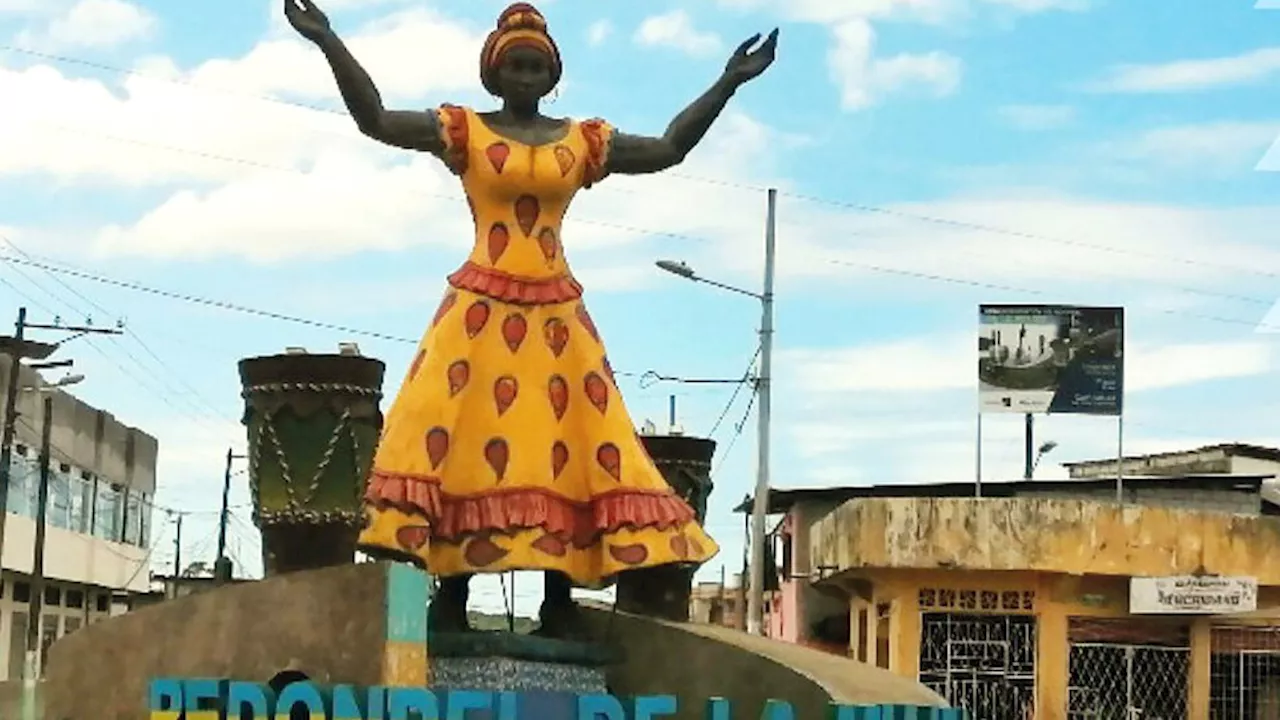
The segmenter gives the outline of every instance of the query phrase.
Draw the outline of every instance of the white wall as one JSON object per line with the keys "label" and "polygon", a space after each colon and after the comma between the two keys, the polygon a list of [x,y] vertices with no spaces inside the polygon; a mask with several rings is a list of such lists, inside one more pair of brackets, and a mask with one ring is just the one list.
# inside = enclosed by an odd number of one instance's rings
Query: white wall
{"label": "white wall", "polygon": [[[1280,475],[1280,463],[1260,459],[1240,457],[1231,457],[1231,470],[1233,474]],[[1262,497],[1276,504],[1280,504],[1280,480],[1264,481],[1261,493]]]}
{"label": "white wall", "polygon": [[[139,547],[112,542],[47,525],[44,570],[46,577],[81,584],[94,585],[113,590],[136,592],[149,591],[148,550]],[[27,574],[32,573],[35,539],[35,521],[30,518],[9,512],[6,523],[3,551],[0,563],[6,570]]]}

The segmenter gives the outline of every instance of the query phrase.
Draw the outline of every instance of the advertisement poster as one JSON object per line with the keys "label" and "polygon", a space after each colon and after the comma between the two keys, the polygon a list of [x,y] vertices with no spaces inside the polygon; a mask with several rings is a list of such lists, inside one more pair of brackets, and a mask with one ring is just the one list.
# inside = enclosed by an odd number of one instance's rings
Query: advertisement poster
{"label": "advertisement poster", "polygon": [[979,402],[982,413],[1047,413],[1120,415],[1123,401],[1123,308],[1061,305],[981,305],[979,311]]}

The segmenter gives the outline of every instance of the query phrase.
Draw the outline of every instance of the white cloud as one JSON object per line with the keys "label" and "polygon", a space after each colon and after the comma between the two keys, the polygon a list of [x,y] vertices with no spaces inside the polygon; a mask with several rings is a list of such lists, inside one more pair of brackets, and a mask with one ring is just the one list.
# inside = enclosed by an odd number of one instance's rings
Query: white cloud
{"label": "white cloud", "polygon": [[588,44],[593,47],[601,46],[611,35],[613,31],[613,25],[608,19],[602,19],[594,22],[588,27],[587,36]]}
{"label": "white cloud", "polygon": [[1219,379],[1249,377],[1268,373],[1272,367],[1272,345],[1254,341],[1171,344],[1159,347],[1135,346],[1127,359],[1126,378],[1126,390],[1135,391],[1161,389]]}
{"label": "white cloud", "polygon": [[873,105],[883,96],[918,88],[935,96],[945,96],[955,92],[959,85],[962,72],[962,64],[959,58],[939,51],[917,54],[904,53],[884,58],[874,57],[875,31],[866,20],[856,19],[843,22],[833,28],[834,44],[828,55],[828,67],[839,89],[843,108],[850,111],[861,110]]}
{"label": "white cloud", "polygon": [[[924,393],[977,387],[976,316],[973,334],[919,337],[844,348],[788,351],[780,366],[789,367],[800,388],[813,393]],[[1272,351],[1270,344],[1254,341],[1199,343],[1133,344],[1126,354],[1126,391],[1133,392],[1162,389],[1219,379],[1255,376],[1267,373],[1271,368]]]}
{"label": "white cloud", "polygon": [[1201,59],[1188,59],[1156,64],[1122,65],[1111,69],[1101,80],[1085,85],[1086,89],[1098,92],[1121,93],[1160,93],[1183,92],[1258,83],[1280,72],[1280,47],[1262,48],[1233,56]]}
{"label": "white cloud", "polygon": [[[0,67],[0,95],[6,98],[6,111],[0,115],[0,174],[46,174],[65,180],[97,179],[134,184],[168,184],[193,181],[217,182],[261,171],[262,167],[301,169],[321,151],[358,148],[377,154],[372,144],[358,135],[351,120],[340,113],[325,113],[262,100],[262,96],[282,96],[336,106],[337,90],[321,54],[303,41],[291,38],[263,41],[240,58],[211,60],[187,72],[165,57],[151,57],[138,62],[138,73],[125,78],[117,88],[95,79],[73,79],[46,65],[19,70]],[[388,104],[412,107],[424,104],[411,98],[472,89],[477,85],[474,61],[481,37],[428,11],[410,10],[366,28],[350,38],[349,45],[374,78]],[[403,59],[420,55],[431,47],[431,63],[408,63]]]}
{"label": "white cloud", "polygon": [[644,19],[634,34],[634,41],[640,45],[674,48],[691,55],[699,56],[713,54],[721,49],[722,43],[718,35],[697,30],[694,26],[691,18],[685,10],[677,9],[664,14],[651,16]]}
{"label": "white cloud", "polygon": [[1213,170],[1237,172],[1250,168],[1260,153],[1272,143],[1280,129],[1280,122],[1217,121],[1213,122],[1152,128],[1129,138],[1101,143],[1095,146],[1096,152],[1114,159],[1147,163],[1162,171],[1170,169],[1183,169],[1201,173]]}
{"label": "white cloud", "polygon": [[1055,10],[1070,11],[1083,11],[1091,8],[1094,3],[1090,0],[981,0],[987,4],[1004,7],[1025,13],[1035,13]]}
{"label": "white cloud", "polygon": [[957,21],[971,15],[983,5],[992,6],[1027,14],[1058,10],[1077,11],[1086,9],[1092,5],[1089,0],[717,0],[722,7],[740,11],[749,11],[771,8],[790,21],[833,25],[856,19],[913,22],[938,25]]}
{"label": "white cloud", "polygon": [[[293,177],[262,170],[207,192],[181,191],[128,227],[110,226],[99,232],[94,249],[104,254],[124,254],[197,260],[233,252],[255,261],[275,261],[296,256],[333,257],[364,250],[389,250],[405,248],[423,228],[432,228],[431,236],[457,241],[470,236],[465,208],[454,189],[451,179],[432,158],[416,159],[408,164],[385,169],[357,154],[336,153],[319,157],[309,171]],[[351,203],[352,187],[360,187],[358,208]]]}
{"label": "white cloud", "polygon": [[150,36],[158,26],[155,16],[143,7],[123,0],[80,0],[64,12],[50,19],[46,27],[38,31],[28,31],[18,35],[17,44],[24,47],[47,49],[110,48]]}
{"label": "white cloud", "polygon": [[1054,129],[1070,124],[1076,117],[1076,109],[1069,105],[1007,105],[997,109],[997,113],[1004,122],[1018,129],[1032,131]]}

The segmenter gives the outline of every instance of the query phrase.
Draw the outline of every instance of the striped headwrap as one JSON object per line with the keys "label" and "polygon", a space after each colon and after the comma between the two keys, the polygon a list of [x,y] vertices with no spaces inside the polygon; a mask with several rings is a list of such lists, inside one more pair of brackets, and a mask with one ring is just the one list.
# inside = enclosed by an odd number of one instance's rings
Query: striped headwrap
{"label": "striped headwrap", "polygon": [[495,28],[486,38],[480,55],[480,75],[483,86],[492,95],[498,96],[497,71],[507,50],[519,46],[532,47],[540,50],[548,56],[550,61],[553,87],[559,82],[562,71],[560,51],[548,32],[545,18],[535,7],[527,3],[518,2],[509,6],[498,17]]}

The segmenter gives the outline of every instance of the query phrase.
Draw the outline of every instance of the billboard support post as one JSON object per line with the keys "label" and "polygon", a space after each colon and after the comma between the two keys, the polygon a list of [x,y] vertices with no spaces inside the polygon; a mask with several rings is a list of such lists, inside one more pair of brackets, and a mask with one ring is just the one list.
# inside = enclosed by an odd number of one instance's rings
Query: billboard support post
{"label": "billboard support post", "polygon": [[1124,434],[1123,411],[1117,417],[1117,456],[1116,479],[1116,500],[1118,504],[1124,504],[1124,470],[1123,466],[1124,454]]}
{"label": "billboard support post", "polygon": [[982,498],[982,413],[980,409],[976,416],[976,451],[975,474],[975,497]]}
{"label": "billboard support post", "polygon": [[1032,413],[1025,413],[1024,420],[1025,427],[1024,436],[1024,479],[1029,481],[1033,479],[1035,463],[1034,428],[1034,417]]}

